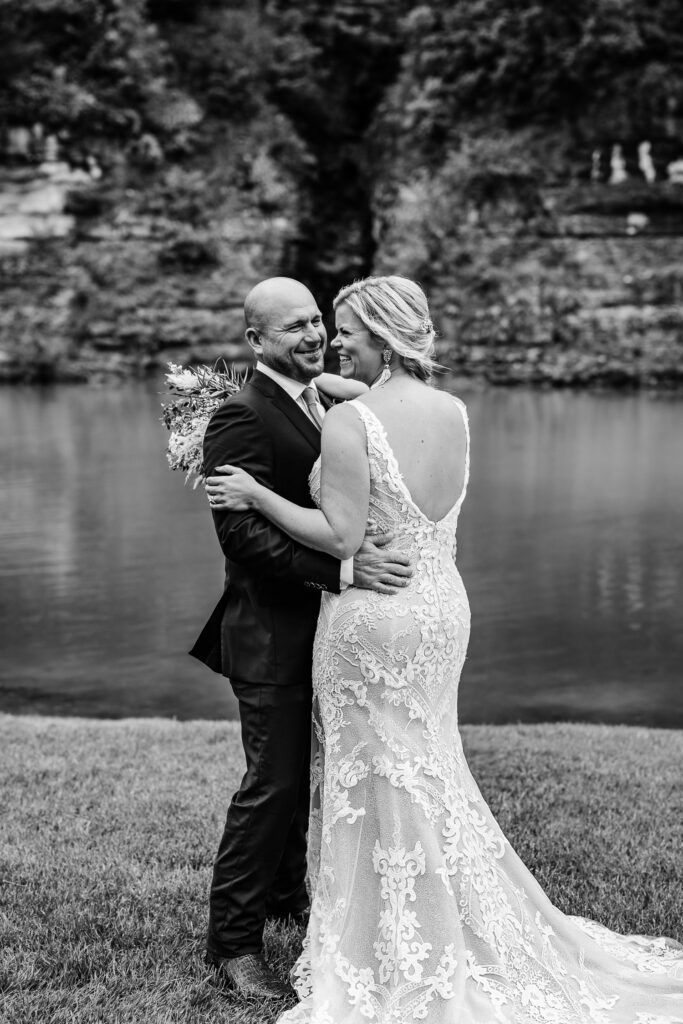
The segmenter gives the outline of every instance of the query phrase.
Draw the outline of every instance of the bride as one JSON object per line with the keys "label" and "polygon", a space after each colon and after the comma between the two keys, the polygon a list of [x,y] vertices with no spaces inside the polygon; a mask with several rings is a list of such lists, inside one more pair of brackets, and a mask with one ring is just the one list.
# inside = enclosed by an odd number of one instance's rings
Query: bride
{"label": "bride", "polygon": [[224,509],[254,508],[299,541],[343,559],[354,554],[366,533],[390,532],[417,568],[408,586],[390,595],[350,587],[338,595],[324,593],[314,649],[314,744],[308,854],[311,912],[304,948],[292,974],[300,1003],[280,1016],[280,1024],[495,1024],[683,1024],[683,948],[671,940],[619,935],[590,920],[566,916],[553,906],[502,835],[466,764],[457,725],[457,688],[468,644],[470,616],[466,592],[456,565],[456,528],[469,476],[469,431],[465,405],[458,399],[430,387],[434,334],[425,296],[414,282],[396,276],[368,278],[342,289],[334,302],[341,375],[371,385],[368,392],[327,412],[322,431],[322,455],[309,480],[318,509],[296,507],[234,467],[223,467],[224,476],[211,478],[207,485]]}

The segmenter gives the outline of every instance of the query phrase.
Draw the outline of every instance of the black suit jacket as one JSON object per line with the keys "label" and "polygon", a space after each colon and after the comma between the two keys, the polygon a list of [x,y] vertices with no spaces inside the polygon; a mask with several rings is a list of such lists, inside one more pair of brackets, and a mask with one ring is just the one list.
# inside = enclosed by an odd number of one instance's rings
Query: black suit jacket
{"label": "black suit jacket", "polygon": [[[241,681],[290,685],[310,680],[313,639],[318,616],[321,590],[340,592],[340,561],[295,542],[257,512],[213,512],[214,524],[226,561],[226,585],[224,594],[190,653],[214,669]],[[204,440],[204,472],[209,477],[217,466],[228,463],[244,468],[260,482],[300,506],[313,507],[307,479],[320,450],[320,432],[296,402],[273,380],[257,371],[239,394],[230,397],[211,417]]]}

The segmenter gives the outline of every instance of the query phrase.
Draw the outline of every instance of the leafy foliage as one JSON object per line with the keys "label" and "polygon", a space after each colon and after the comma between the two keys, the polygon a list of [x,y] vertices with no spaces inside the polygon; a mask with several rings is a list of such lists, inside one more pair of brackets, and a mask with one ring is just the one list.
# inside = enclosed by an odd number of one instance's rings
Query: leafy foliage
{"label": "leafy foliage", "polygon": [[0,117],[5,123],[30,124],[36,120],[56,131],[129,137],[138,135],[145,124],[145,104],[165,90],[170,58],[156,28],[148,21],[145,0],[7,0],[0,9]]}
{"label": "leafy foliage", "polygon": [[151,11],[162,29],[172,51],[180,76],[193,94],[198,97],[209,115],[223,121],[244,123],[263,108],[266,97],[266,71],[271,64],[274,42],[273,26],[260,10],[260,4],[247,0],[230,4],[195,0],[188,2],[177,0],[172,5],[152,4]]}
{"label": "leafy foliage", "polygon": [[170,433],[167,449],[167,458],[171,469],[183,471],[186,475],[186,482],[194,476],[194,488],[203,481],[202,465],[203,461],[203,439],[211,414],[229,397],[239,391],[245,382],[244,376],[224,364],[222,370],[203,365],[192,368],[185,368],[170,362],[166,379],[170,400],[162,404],[162,421]]}
{"label": "leafy foliage", "polygon": [[459,123],[473,117],[492,118],[509,126],[533,123],[548,125],[574,124],[582,133],[648,137],[666,130],[665,121],[683,103],[683,8],[673,0],[578,0],[570,5],[547,4],[540,0],[510,0],[502,6],[497,0],[483,0],[454,4],[446,0],[434,0],[415,7],[403,21],[405,44],[402,71],[391,105],[394,123],[437,147],[450,137]]}
{"label": "leafy foliage", "polygon": [[164,93],[170,80],[181,80],[211,116],[223,122],[244,123],[272,101],[296,120],[304,134],[328,133],[336,137],[364,132],[375,106],[401,69],[387,107],[392,125],[433,146],[445,143],[463,120],[481,116],[511,125],[572,123],[584,134],[627,135],[637,129],[641,138],[670,130],[683,100],[683,7],[675,0],[578,0],[570,5],[547,4],[541,0],[472,0],[466,3],[436,0],[416,4],[403,0],[309,0],[293,5],[283,0],[5,0],[0,7],[0,115],[5,122],[26,124],[37,118],[54,127],[131,136],[144,129],[147,105]]}

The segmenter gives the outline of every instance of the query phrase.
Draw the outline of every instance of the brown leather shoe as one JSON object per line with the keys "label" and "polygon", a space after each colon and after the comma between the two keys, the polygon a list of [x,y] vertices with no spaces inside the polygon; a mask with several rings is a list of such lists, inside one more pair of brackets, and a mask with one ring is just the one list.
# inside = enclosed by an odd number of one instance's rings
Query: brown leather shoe
{"label": "brown leather shoe", "polygon": [[228,959],[207,954],[207,961],[216,968],[218,974],[228,987],[245,997],[256,999],[288,998],[292,996],[292,989],[280,981],[266,963],[262,954],[258,953]]}

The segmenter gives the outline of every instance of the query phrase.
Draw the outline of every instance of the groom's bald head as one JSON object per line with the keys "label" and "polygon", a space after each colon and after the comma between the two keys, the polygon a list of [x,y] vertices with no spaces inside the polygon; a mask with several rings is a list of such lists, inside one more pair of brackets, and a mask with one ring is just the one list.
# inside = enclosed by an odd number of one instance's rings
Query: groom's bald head
{"label": "groom's bald head", "polygon": [[244,302],[244,314],[246,327],[262,332],[289,307],[315,305],[315,300],[309,289],[299,281],[286,277],[274,277],[261,281],[250,290]]}

